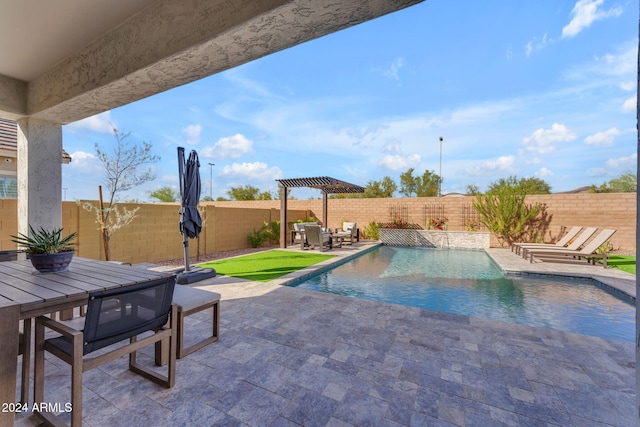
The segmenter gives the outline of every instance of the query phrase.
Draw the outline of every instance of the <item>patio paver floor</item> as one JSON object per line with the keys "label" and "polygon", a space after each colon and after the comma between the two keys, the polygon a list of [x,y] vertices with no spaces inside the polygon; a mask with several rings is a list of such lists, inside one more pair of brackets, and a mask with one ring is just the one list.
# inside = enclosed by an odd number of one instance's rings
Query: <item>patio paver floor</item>
{"label": "patio paver floor", "polygon": [[[84,374],[84,424],[88,426],[174,426],[178,425],[303,426],[627,426],[635,424],[635,344],[568,333],[309,291],[279,285],[283,280],[261,283],[218,277],[192,285],[222,294],[220,340],[178,361],[176,387],[166,390],[128,371],[126,357]],[[610,277],[623,288],[635,279],[601,267],[522,262],[507,249],[491,249],[490,253],[505,270],[566,273],[568,268]],[[68,367],[48,358],[47,375],[48,401],[68,401],[69,389]],[[210,328],[210,311],[189,317],[189,335]],[[345,257],[371,245],[363,242],[328,252]],[[36,426],[35,417],[26,414],[15,421],[18,426]],[[309,269],[296,274],[309,274]]]}

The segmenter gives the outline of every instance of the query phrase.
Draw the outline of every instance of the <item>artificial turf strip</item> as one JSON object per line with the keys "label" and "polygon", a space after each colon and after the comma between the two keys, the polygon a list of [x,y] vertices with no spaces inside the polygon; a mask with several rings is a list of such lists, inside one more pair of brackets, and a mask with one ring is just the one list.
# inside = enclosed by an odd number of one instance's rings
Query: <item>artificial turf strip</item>
{"label": "artificial turf strip", "polygon": [[636,274],[636,257],[634,256],[612,255],[608,257],[607,264],[608,267],[613,267],[629,273]]}
{"label": "artificial turf strip", "polygon": [[328,255],[317,253],[299,253],[287,251],[270,250],[268,251],[200,264],[198,265],[204,268],[214,268],[219,275],[229,276],[256,281],[266,282],[333,257],[332,255]]}

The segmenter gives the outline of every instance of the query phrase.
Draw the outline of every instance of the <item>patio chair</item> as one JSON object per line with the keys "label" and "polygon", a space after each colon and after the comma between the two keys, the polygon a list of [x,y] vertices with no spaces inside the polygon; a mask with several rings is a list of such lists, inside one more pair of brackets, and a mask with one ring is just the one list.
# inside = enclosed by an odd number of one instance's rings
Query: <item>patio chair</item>
{"label": "patio chair", "polygon": [[[159,279],[105,291],[90,292],[87,307],[83,330],[77,330],[65,324],[44,316],[36,317],[34,376],[35,376],[34,397],[35,402],[46,402],[44,397],[45,363],[45,350],[71,366],[71,426],[80,426],[82,422],[82,376],[84,372],[129,354],[129,370],[170,389],[175,382],[177,314],[177,309],[172,300],[176,277],[172,276],[167,278]],[[143,366],[136,361],[136,352],[153,343],[159,351],[161,340],[167,340],[169,344],[167,376]],[[34,414],[53,425],[60,425],[64,421],[53,413],[36,408]],[[45,326],[62,335],[49,339],[45,339]],[[156,350],[156,363],[162,357]],[[91,354],[99,350],[103,350],[96,356]],[[129,339],[128,343],[123,345],[122,341]]]}
{"label": "patio chair", "polygon": [[511,247],[511,251],[519,254],[522,247],[545,248],[545,247],[554,248],[563,248],[567,246],[578,234],[582,228],[581,226],[574,226],[560,239],[555,243],[543,243],[521,242],[513,243]]}
{"label": "patio chair", "polygon": [[306,225],[318,225],[318,223],[316,222],[295,222],[297,223],[293,223],[293,227],[292,234],[291,243],[301,243],[302,239],[302,234],[304,233],[304,229]]}
{"label": "patio chair", "polygon": [[317,246],[320,251],[324,251],[326,247],[327,248],[331,249],[331,233],[322,231],[318,225],[306,225],[304,235],[306,240],[306,244],[305,248],[313,249]]}
{"label": "patio chair", "polygon": [[592,263],[595,265],[596,258],[601,258],[603,261],[603,267],[607,269],[607,261],[608,257],[606,253],[595,253],[599,248],[609,240],[609,238],[617,231],[614,229],[604,229],[586,245],[581,250],[561,249],[533,249],[528,251],[530,258],[530,262],[533,262],[533,257],[542,258],[547,261],[557,262],[565,260],[570,257],[572,258],[579,259],[586,258],[588,263]]}
{"label": "patio chair", "polygon": [[554,246],[550,247],[540,246],[542,247],[530,246],[522,246],[520,247],[523,258],[527,258],[530,250],[534,250],[538,249],[542,250],[547,249],[560,249],[577,250],[581,248],[595,233],[598,229],[595,227],[587,227],[577,236],[574,239],[566,248],[558,248]]}
{"label": "patio chair", "polygon": [[333,236],[339,237],[342,243],[349,242],[350,245],[357,241],[357,222],[343,222],[342,229],[337,229]]}

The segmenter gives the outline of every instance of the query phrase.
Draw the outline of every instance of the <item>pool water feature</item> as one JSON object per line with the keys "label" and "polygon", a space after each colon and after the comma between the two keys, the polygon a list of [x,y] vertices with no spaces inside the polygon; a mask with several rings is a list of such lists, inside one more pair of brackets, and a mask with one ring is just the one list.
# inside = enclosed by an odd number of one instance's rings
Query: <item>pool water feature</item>
{"label": "pool water feature", "polygon": [[600,288],[593,280],[538,276],[505,277],[485,251],[441,249],[423,249],[387,246],[383,245],[337,267],[301,282],[290,284],[295,287],[439,311],[571,332],[630,342],[635,341],[635,304]]}

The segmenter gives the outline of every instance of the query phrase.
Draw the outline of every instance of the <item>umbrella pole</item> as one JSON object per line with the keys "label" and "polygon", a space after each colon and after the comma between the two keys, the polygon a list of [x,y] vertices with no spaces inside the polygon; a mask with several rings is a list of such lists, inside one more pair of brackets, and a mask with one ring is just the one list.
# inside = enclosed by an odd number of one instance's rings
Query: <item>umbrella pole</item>
{"label": "umbrella pole", "polygon": [[[181,200],[184,196],[184,184],[185,180],[184,175],[184,168],[185,164],[184,149],[183,147],[177,147],[178,155],[179,177],[179,183]],[[186,233],[182,225],[184,218],[184,207],[181,207],[180,210],[181,219],[180,224],[180,231],[183,237],[183,242],[185,265],[185,273],[190,271],[189,261],[188,240]]]}

